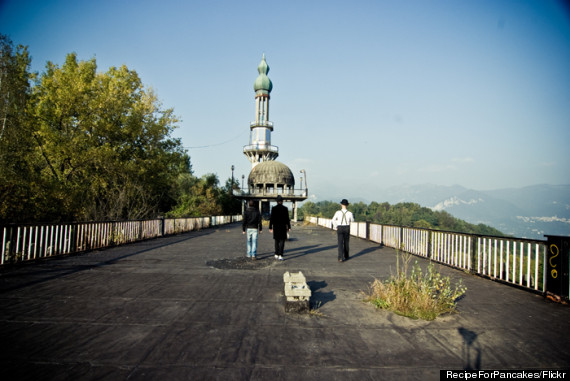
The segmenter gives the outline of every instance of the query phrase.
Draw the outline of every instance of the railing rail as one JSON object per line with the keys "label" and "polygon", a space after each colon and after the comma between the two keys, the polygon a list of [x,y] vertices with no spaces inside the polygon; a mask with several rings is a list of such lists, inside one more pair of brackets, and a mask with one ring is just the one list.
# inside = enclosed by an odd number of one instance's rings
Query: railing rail
{"label": "railing rail", "polygon": [[257,144],[253,144],[245,145],[243,148],[243,152],[256,151],[264,150],[265,151],[277,153],[279,149],[278,146],[275,146],[270,144],[256,143]]}
{"label": "railing rail", "polygon": [[221,225],[242,220],[241,214],[234,216],[217,216],[190,218],[160,218],[147,220],[95,222],[56,224],[28,225],[12,225],[0,226],[0,245],[1,252],[0,265],[11,263],[34,260],[40,258],[69,254],[125,244],[185,232]]}
{"label": "railing rail", "polygon": [[[545,292],[546,288],[546,269],[547,241],[478,235],[419,228],[414,228],[389,225],[356,222],[351,224],[350,234],[357,237],[364,238],[377,243],[419,256],[431,259],[436,262],[522,287],[531,290]],[[310,216],[305,218],[310,223],[332,229],[332,219]]]}
{"label": "railing rail", "polygon": [[267,121],[252,121],[254,122],[250,122],[250,127],[268,127],[273,128],[273,122]]}
{"label": "railing rail", "polygon": [[278,195],[296,197],[307,197],[308,193],[307,188],[301,189],[299,188],[290,190],[281,188],[278,188],[273,191],[269,191],[265,189],[260,190],[256,188],[250,188],[252,189],[244,188],[234,188],[232,194],[235,196],[245,196],[258,197],[262,198],[266,196],[273,196]]}

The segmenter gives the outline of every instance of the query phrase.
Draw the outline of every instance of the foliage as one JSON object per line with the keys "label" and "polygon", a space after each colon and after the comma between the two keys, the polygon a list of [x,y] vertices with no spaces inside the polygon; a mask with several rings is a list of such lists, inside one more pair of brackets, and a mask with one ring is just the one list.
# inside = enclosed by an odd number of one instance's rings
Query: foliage
{"label": "foliage", "polygon": [[466,290],[461,281],[452,288],[449,277],[444,277],[434,269],[434,265],[431,261],[424,273],[416,260],[408,276],[408,270],[411,254],[403,254],[402,258],[404,265],[400,271],[399,261],[396,275],[383,282],[376,279],[370,287],[370,291],[365,300],[379,308],[391,310],[398,314],[416,319],[431,320],[442,314],[455,312],[457,300],[465,294]]}
{"label": "foliage", "polygon": [[61,67],[50,62],[32,86],[29,82],[37,76],[29,73],[30,59],[26,49],[21,47],[14,49],[7,38],[0,36],[2,65],[0,94],[3,123],[0,138],[0,191],[3,201],[0,211],[0,222],[123,219],[147,218],[170,210],[175,202],[177,178],[183,174],[191,175],[190,159],[182,147],[180,139],[170,137],[178,121],[172,109],[163,109],[153,91],[145,88],[136,72],[122,66],[118,68],[112,67],[105,73],[97,72],[96,60],[79,61],[74,53],[69,54]]}
{"label": "foliage", "polygon": [[[350,205],[349,210],[351,210],[357,221],[366,221],[374,223],[392,225],[460,232],[474,234],[503,236],[504,234],[498,230],[483,224],[474,225],[454,217],[445,211],[434,211],[428,208],[415,203],[399,203],[395,205],[391,205],[386,202],[381,203],[373,202],[368,205],[361,202]],[[300,219],[309,215],[327,218],[332,218],[334,214],[339,208],[339,204],[331,201],[323,201],[315,203],[308,201],[301,206],[299,210]]]}
{"label": "foliage", "polygon": [[163,110],[152,90],[145,90],[138,75],[124,66],[117,68],[111,67],[106,74],[97,73],[95,59],[78,62],[75,54],[69,54],[62,68],[50,63],[34,89],[34,101],[32,107],[32,116],[37,155],[41,157],[39,170],[52,199],[60,211],[66,211],[69,217],[93,220],[104,219],[134,219],[148,217],[171,207],[172,202],[167,196],[172,182],[180,172],[188,172],[190,168],[188,156],[183,152],[180,140],[169,137],[177,121],[171,109]]}
{"label": "foliage", "polygon": [[31,58],[26,47],[20,46],[14,47],[12,41],[7,37],[0,34],[0,201],[0,219],[14,220],[19,216],[34,216],[29,207],[42,189],[34,179],[29,158],[32,152],[31,132],[27,117],[26,110],[30,97],[31,88],[30,81],[34,79],[34,75],[30,72]]}
{"label": "foliage", "polygon": [[[179,185],[180,193],[177,199],[177,206],[167,214],[170,217],[194,217],[212,215],[228,215],[241,213],[241,203],[237,200],[230,196],[231,178],[227,181],[225,187],[220,187],[218,177],[214,174],[207,174],[199,178],[186,174],[179,176]],[[234,188],[238,185],[234,181]]]}
{"label": "foliage", "polygon": [[222,207],[222,211],[223,215],[232,215],[241,214],[242,206],[242,202],[231,195],[234,189],[239,189],[240,187],[239,181],[235,178],[233,184],[231,178],[227,178],[225,185],[222,189],[221,193],[218,198],[218,201]]}

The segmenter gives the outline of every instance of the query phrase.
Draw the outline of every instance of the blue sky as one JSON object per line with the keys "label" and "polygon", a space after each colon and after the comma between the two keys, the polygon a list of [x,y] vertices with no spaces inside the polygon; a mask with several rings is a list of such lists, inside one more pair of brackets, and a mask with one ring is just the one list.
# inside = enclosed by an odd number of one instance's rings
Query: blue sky
{"label": "blue sky", "polygon": [[43,71],[47,60],[61,65],[67,53],[76,52],[82,61],[95,57],[100,71],[124,64],[139,74],[146,86],[153,88],[165,107],[172,107],[181,120],[175,134],[188,149],[195,174],[217,173],[222,182],[230,176],[233,163],[237,179],[249,175],[250,163],[242,153],[255,112],[253,84],[263,52],[267,57],[272,83],[270,119],[275,125],[271,143],[279,147],[279,160],[289,166],[299,181],[301,169],[307,172],[309,191],[318,199],[355,198],[382,201],[382,189],[404,184],[460,185],[479,190],[527,186],[540,183],[570,184],[570,7],[561,1],[441,0],[395,1],[384,0],[320,1],[133,1],[62,1],[0,0],[0,33],[6,34],[17,44],[29,45],[34,71]]}

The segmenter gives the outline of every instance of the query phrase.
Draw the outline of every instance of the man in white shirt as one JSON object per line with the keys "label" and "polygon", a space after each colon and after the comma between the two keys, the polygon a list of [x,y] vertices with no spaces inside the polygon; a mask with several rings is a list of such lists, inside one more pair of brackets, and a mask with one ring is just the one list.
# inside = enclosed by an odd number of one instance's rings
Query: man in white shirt
{"label": "man in white shirt", "polygon": [[338,246],[338,261],[342,262],[349,259],[349,249],[350,227],[351,222],[354,222],[354,218],[352,213],[346,209],[349,204],[347,200],[343,199],[340,203],[342,209],[336,212],[332,219],[333,228],[337,230]]}

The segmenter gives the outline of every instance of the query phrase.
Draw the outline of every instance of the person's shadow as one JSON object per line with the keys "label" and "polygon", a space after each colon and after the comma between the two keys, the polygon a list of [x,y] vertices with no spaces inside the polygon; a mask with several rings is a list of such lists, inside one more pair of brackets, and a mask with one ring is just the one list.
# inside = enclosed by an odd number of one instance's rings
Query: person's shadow
{"label": "person's shadow", "polygon": [[474,332],[462,327],[457,330],[461,335],[463,339],[462,354],[464,364],[463,367],[464,370],[481,370],[481,348],[477,340],[478,335]]}
{"label": "person's shadow", "polygon": [[307,283],[311,291],[311,295],[310,302],[311,309],[317,309],[327,303],[336,299],[336,297],[333,291],[323,292],[322,289],[326,288],[327,284],[325,281],[309,281]]}
{"label": "person's shadow", "polygon": [[374,252],[381,249],[381,246],[374,246],[376,247],[372,247],[362,250],[359,252],[353,255],[351,255],[349,259],[351,259],[364,255]]}
{"label": "person's shadow", "polygon": [[332,249],[338,247],[335,245],[321,247],[320,245],[311,245],[307,246],[285,250],[286,259],[291,259],[313,254],[324,251]]}

